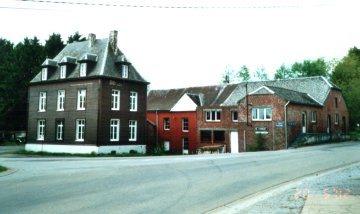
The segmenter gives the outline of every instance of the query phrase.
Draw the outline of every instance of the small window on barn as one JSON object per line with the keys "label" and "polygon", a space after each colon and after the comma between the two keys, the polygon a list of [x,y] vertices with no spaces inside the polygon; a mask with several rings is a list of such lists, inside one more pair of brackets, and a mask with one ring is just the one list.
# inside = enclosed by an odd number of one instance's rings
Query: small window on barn
{"label": "small window on barn", "polygon": [[334,124],[337,125],[339,124],[339,115],[340,114],[336,113],[334,119]]}
{"label": "small window on barn", "polygon": [[231,111],[231,115],[233,123],[234,122],[238,122],[238,111]]}
{"label": "small window on barn", "polygon": [[312,123],[316,123],[317,121],[317,112],[316,111],[312,111],[311,114],[311,121]]}
{"label": "small window on barn", "polygon": [[168,118],[164,118],[163,120],[164,126],[164,130],[170,130],[170,119]]}
{"label": "small window on barn", "polygon": [[214,141],[221,142],[225,141],[225,131],[221,131],[215,130],[214,133]]}
{"label": "small window on barn", "polygon": [[339,98],[335,97],[335,107],[338,108],[338,99]]}
{"label": "small window on barn", "polygon": [[201,140],[202,142],[207,141],[211,141],[211,131],[209,130],[202,130],[200,134],[201,136]]}

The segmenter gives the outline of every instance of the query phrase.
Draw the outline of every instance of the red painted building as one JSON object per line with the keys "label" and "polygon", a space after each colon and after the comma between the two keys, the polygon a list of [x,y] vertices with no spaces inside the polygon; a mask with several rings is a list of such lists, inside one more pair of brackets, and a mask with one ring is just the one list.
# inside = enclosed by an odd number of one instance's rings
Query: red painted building
{"label": "red painted building", "polygon": [[[257,146],[258,139],[261,138],[263,149],[270,150],[286,149],[290,146],[299,143],[312,143],[319,140],[326,141],[342,138],[349,128],[348,124],[349,116],[346,105],[341,93],[341,89],[323,77],[308,77],[295,79],[251,82],[247,82],[231,85],[189,88],[157,91],[151,91],[148,96],[148,108],[147,118],[156,125],[158,145],[170,144],[170,151],[181,151],[181,138],[182,134],[180,119],[191,115],[191,121],[196,120],[196,124],[190,131],[195,137],[189,143],[189,153],[206,151],[227,152],[236,153],[253,149]],[[192,104],[191,111],[186,111],[186,104]],[[164,121],[174,128],[167,130]],[[184,102],[186,97],[189,102]]]}

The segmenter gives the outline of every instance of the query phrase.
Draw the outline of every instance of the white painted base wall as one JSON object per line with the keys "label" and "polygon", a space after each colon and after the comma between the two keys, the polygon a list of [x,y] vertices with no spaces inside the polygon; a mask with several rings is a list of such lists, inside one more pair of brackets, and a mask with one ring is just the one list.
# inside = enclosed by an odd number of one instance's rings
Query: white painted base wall
{"label": "white painted base wall", "polygon": [[98,154],[102,153],[105,154],[110,153],[114,151],[116,152],[116,154],[128,153],[132,150],[136,151],[139,153],[145,154],[146,152],[146,146],[144,145],[132,145],[110,146],[99,146],[101,147],[93,146],[89,146],[83,145],[85,146],[75,145],[64,145],[42,144],[29,144],[29,143],[25,145],[25,150],[38,152],[40,151],[54,153],[61,153],[82,154],[87,154],[94,153]]}

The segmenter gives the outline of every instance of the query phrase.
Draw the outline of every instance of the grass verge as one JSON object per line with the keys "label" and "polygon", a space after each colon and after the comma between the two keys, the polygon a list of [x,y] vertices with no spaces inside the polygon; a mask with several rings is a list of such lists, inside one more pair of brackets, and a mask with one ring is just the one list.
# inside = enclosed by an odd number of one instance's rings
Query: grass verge
{"label": "grass verge", "polygon": [[3,166],[0,165],[0,173],[7,170],[7,168]]}

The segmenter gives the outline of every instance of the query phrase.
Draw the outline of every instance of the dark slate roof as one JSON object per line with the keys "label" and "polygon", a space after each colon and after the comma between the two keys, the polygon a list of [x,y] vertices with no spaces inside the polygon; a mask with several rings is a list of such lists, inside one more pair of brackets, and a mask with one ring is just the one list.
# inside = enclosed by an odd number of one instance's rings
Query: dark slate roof
{"label": "dark slate roof", "polygon": [[275,92],[275,94],[290,102],[290,103],[297,104],[306,105],[317,106],[321,106],[320,103],[319,103],[307,94],[300,92],[282,88],[279,87],[267,86],[269,88],[273,91]]}
{"label": "dark slate roof", "polygon": [[[96,39],[92,46],[90,48],[89,40],[81,42],[77,42],[66,45],[62,51],[53,59],[47,59],[42,65],[42,67],[52,66],[56,66],[56,70],[48,75],[48,80],[56,80],[60,79],[60,66],[56,65],[56,63],[61,63],[61,60],[73,58],[77,59],[76,60],[76,66],[71,69],[67,71],[67,79],[72,79],[85,78],[83,77],[79,77],[80,69],[80,63],[78,62],[85,61],[93,64],[89,66],[90,70],[88,70],[87,77],[97,76],[101,76],[122,79],[121,74],[121,64],[116,61],[119,56],[125,56],[118,48],[114,51],[109,43],[110,39],[106,38],[104,39]],[[126,64],[129,66],[128,73],[128,77],[124,80],[128,80],[146,83],[147,84],[146,80],[139,74],[135,68],[130,62],[126,60]],[[31,83],[41,82],[41,71],[32,79]],[[125,59],[125,57],[121,57]]]}
{"label": "dark slate roof", "polygon": [[187,94],[197,105],[202,106],[218,106],[222,104],[225,100],[232,92],[236,87],[238,85],[219,85],[217,86],[213,86],[195,87],[175,89],[163,90],[153,90],[148,93],[147,102],[147,107],[149,111],[161,110],[168,111],[179,101],[184,94]]}
{"label": "dark slate roof", "polygon": [[[276,87],[290,90],[295,91],[306,94],[313,100],[319,104],[323,105],[326,100],[331,89],[341,90],[335,85],[328,80],[320,76],[312,77],[299,78],[283,80],[260,81],[254,82],[248,82],[238,83],[237,87],[229,97],[225,101],[222,105],[228,106],[232,106],[236,104],[240,100],[244,98],[246,94],[246,87],[248,93],[254,91],[262,86]],[[288,96],[287,98],[291,100]]]}

